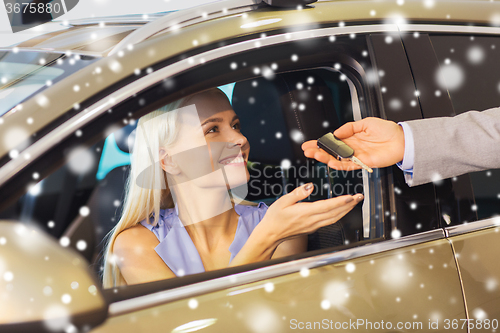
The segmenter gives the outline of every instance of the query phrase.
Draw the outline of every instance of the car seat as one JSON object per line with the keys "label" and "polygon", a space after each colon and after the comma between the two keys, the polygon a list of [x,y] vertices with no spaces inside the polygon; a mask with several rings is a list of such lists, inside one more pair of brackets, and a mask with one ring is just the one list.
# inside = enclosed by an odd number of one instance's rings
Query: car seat
{"label": "car seat", "polygon": [[[329,183],[325,166],[305,157],[301,148],[302,143],[308,140],[316,139],[320,136],[339,127],[340,122],[336,112],[330,89],[322,78],[313,71],[301,71],[275,75],[274,79],[258,78],[251,80],[239,82],[235,85],[232,98],[233,108],[241,120],[242,132],[247,138],[251,144],[249,162],[257,161],[265,165],[282,170],[281,179],[266,177],[267,181],[273,183],[284,183],[283,195],[306,182],[313,182],[318,189],[318,194],[310,196],[310,200],[324,199],[329,197]],[[336,223],[319,229],[308,237],[308,250],[320,249],[344,244],[345,238],[341,223]],[[246,200],[256,201],[250,192]],[[250,172],[251,181],[254,180],[252,172]]]}

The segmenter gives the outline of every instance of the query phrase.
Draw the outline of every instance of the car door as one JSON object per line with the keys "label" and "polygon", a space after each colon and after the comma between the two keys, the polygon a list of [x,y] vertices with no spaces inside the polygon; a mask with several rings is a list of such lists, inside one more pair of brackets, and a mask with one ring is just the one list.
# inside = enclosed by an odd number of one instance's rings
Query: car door
{"label": "car door", "polygon": [[[497,286],[500,269],[493,257],[498,251],[498,222],[499,204],[498,187],[500,179],[498,169],[471,173],[445,180],[435,186],[440,196],[439,209],[443,226],[452,245],[457,260],[465,297],[470,328],[490,330],[498,327],[499,292]],[[417,87],[422,87],[420,98],[424,117],[451,116],[472,110],[481,111],[498,106],[498,77],[500,73],[496,55],[499,40],[496,32],[488,28],[477,28],[470,30],[458,26],[453,28],[429,29],[419,34],[424,38],[417,42],[409,36],[405,41],[411,66],[414,71]]]}
{"label": "car door", "polygon": [[[133,298],[120,288],[116,288],[116,294],[110,292],[110,319],[95,332],[128,331],[185,331],[199,329],[216,332],[234,329],[251,332],[281,332],[293,330],[341,329],[348,330],[418,331],[424,329],[444,331],[451,322],[466,318],[461,286],[452,248],[438,222],[433,187],[427,186],[411,189],[404,184],[400,170],[388,167],[363,180],[365,202],[362,211],[355,211],[337,223],[342,226],[345,245],[321,246],[314,252],[271,262],[267,265],[241,271],[216,275],[207,281],[168,290],[157,289],[155,293]],[[221,54],[221,63],[212,63],[210,74],[229,64],[233,67],[252,66],[254,75],[236,77],[233,98],[251,105],[264,98],[261,93],[238,95],[238,87],[247,81],[249,89],[263,85],[270,78],[259,78],[258,69],[277,67],[273,81],[293,74],[308,73],[319,68],[339,71],[339,82],[346,81],[350,89],[352,120],[368,116],[381,116],[398,121],[421,118],[420,107],[415,101],[415,90],[401,40],[392,33],[353,34],[347,29],[329,28],[309,32],[315,37],[301,42],[293,40],[298,34],[287,35],[292,42],[274,45],[271,38],[260,37],[258,50],[242,52],[232,57],[229,53]],[[267,137],[260,136],[260,143],[272,145],[271,138],[282,140],[282,136],[271,126]],[[257,118],[253,132],[258,133],[270,120]],[[192,75],[201,82],[207,76],[202,68]],[[331,193],[339,183],[331,178],[329,182]],[[244,111],[236,103],[232,105],[237,113]],[[305,123],[318,121],[317,115],[307,119]],[[336,46],[341,46],[342,56],[338,55]],[[229,80],[213,80],[219,85]],[[306,60],[295,65],[298,58]],[[310,110],[306,102],[303,109]],[[271,150],[281,158],[280,152]],[[340,177],[334,173],[330,178]]]}
{"label": "car door", "polygon": [[[300,144],[304,139],[312,139],[347,122],[369,116],[377,116],[397,121],[421,118],[419,106],[415,101],[415,88],[396,26],[381,25],[360,27],[329,27],[303,32],[269,31],[268,36],[247,36],[246,40],[217,49],[202,50],[187,60],[165,61],[152,68],[147,75],[134,79],[127,78],[117,90],[81,103],[95,118],[74,126],[77,131],[43,153],[43,161],[59,162],[76,151],[81,153],[66,168],[81,170],[69,175],[59,192],[60,208],[70,204],[74,210],[57,210],[57,227],[62,220],[69,222],[55,234],[63,243],[83,252],[86,248],[77,244],[86,234],[103,233],[117,215],[101,220],[99,206],[108,200],[116,208],[121,205],[119,197],[101,195],[98,190],[119,181],[121,173],[113,181],[111,172],[126,169],[125,150],[117,141],[118,133],[133,125],[139,117],[177,98],[210,88],[232,86],[233,108],[243,114],[249,107],[248,122],[256,121],[248,130],[254,134],[255,161],[266,167],[279,167],[281,174],[270,180],[282,185],[281,190],[258,200],[273,200],[309,177],[317,184],[318,192],[309,199],[315,200],[348,193],[364,192],[365,202],[333,226],[310,236],[311,251],[296,256],[134,286],[123,286],[103,290],[109,304],[109,317],[95,332],[128,331],[186,331],[203,328],[219,332],[234,329],[251,332],[275,332],[299,329],[325,329],[407,331],[430,329],[445,330],[445,320],[466,319],[461,288],[452,248],[438,222],[433,187],[407,188],[400,170],[393,168],[379,169],[372,176],[362,172],[336,173],[322,166],[299,158]],[[57,166],[32,163],[15,177],[18,186],[29,184],[35,169],[44,180]],[[20,212],[35,220],[32,198],[25,192],[20,210],[15,207],[8,211],[11,218],[22,220]],[[144,46],[144,50],[168,39],[164,35]],[[106,155],[114,162],[112,170],[103,167]],[[273,91],[278,92],[278,98],[262,96]],[[252,118],[263,107],[271,111]],[[99,271],[95,256],[88,260]],[[249,89],[265,86],[254,95]],[[108,156],[109,147],[114,147],[116,154]],[[272,110],[282,117],[272,119]],[[51,224],[41,219],[49,232]],[[95,159],[94,163],[81,165],[90,159]],[[260,103],[257,109],[248,106]]]}

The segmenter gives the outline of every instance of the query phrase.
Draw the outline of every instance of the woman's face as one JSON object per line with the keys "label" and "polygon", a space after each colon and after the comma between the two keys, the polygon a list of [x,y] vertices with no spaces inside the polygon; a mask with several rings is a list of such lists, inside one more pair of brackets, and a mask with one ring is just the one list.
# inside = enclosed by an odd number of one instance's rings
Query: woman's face
{"label": "woman's face", "polygon": [[188,100],[187,105],[179,111],[178,125],[180,125],[176,143],[169,149],[173,164],[177,167],[176,182],[193,181],[197,186],[204,187],[225,186],[229,189],[245,184],[249,179],[247,164],[250,146],[246,138],[240,131],[240,121],[225,96],[214,90],[196,95]]}

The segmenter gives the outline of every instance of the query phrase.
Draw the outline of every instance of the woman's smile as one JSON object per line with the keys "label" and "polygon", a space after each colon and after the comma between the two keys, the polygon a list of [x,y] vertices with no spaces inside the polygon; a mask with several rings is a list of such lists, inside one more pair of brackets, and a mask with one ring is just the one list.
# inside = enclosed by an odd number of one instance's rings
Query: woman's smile
{"label": "woman's smile", "polygon": [[240,154],[228,156],[223,158],[220,161],[219,159],[219,164],[221,164],[225,166],[242,166],[246,165],[245,154],[242,155],[241,152]]}

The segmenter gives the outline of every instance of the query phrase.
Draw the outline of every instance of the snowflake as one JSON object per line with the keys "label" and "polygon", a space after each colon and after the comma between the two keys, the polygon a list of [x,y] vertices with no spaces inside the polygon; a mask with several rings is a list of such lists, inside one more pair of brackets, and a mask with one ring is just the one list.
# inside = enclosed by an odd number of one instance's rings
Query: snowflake
{"label": "snowflake", "polygon": [[72,300],[71,295],[67,294],[63,294],[61,298],[62,303],[65,304],[69,304],[71,301]]}
{"label": "snowflake", "polygon": [[84,216],[88,216],[90,213],[90,209],[86,206],[82,206],[81,208],[80,206],[79,213],[80,215],[86,217]]}
{"label": "snowflake", "polygon": [[347,302],[348,298],[347,293],[348,288],[347,284],[338,281],[328,282],[323,291],[323,302],[327,302],[331,305],[338,307],[343,305]]}
{"label": "snowflake", "polygon": [[67,160],[69,170],[74,173],[78,175],[86,174],[91,171],[93,167],[95,162],[95,158],[93,154],[88,150],[84,148],[75,148],[69,153],[68,158],[68,162]]}
{"label": "snowflake", "polygon": [[402,106],[402,104],[400,100],[396,98],[394,98],[389,101],[389,107],[394,110],[400,110]]}
{"label": "snowflake", "polygon": [[87,243],[83,240],[79,240],[76,244],[77,249],[80,251],[84,251],[87,247]]}
{"label": "snowflake", "polygon": [[36,102],[40,107],[45,108],[49,106],[50,102],[48,98],[42,94],[40,94],[36,96],[35,99]]}
{"label": "snowflake", "polygon": [[3,275],[3,279],[7,282],[9,282],[13,280],[14,278],[14,274],[12,272],[8,271],[6,271]]}
{"label": "snowflake", "polygon": [[56,304],[48,307],[44,312],[43,316],[44,322],[43,320],[44,325],[48,330],[53,331],[60,331],[66,328],[70,325],[70,314],[66,307],[58,304]]}
{"label": "snowflake", "polygon": [[352,273],[354,272],[356,268],[355,264],[351,263],[348,263],[345,268],[348,273]]}
{"label": "snowflake", "polygon": [[478,320],[483,320],[488,317],[486,312],[480,308],[475,308],[472,313],[474,317]]}
{"label": "snowflake", "polygon": [[280,165],[282,169],[286,169],[285,170],[290,168],[291,166],[291,161],[287,159],[284,159],[282,160]]}
{"label": "snowflake", "polygon": [[191,299],[188,301],[188,305],[190,309],[196,309],[198,306],[198,301],[195,299]]}
{"label": "snowflake", "polygon": [[448,62],[446,66],[440,68],[436,73],[436,80],[439,86],[443,89],[447,89],[451,91],[459,89],[462,85],[465,79],[465,75],[463,70],[459,65],[449,63],[449,58],[447,62],[445,59],[445,64]]}
{"label": "snowflake", "polygon": [[[292,140],[298,144],[300,144],[304,142],[304,136],[302,132],[300,130],[296,129],[292,129],[290,133],[290,138],[291,136]],[[300,105],[299,108],[300,110]]]}
{"label": "snowflake", "polygon": [[485,57],[485,53],[483,49],[481,47],[477,46],[472,46],[467,52],[467,58],[470,63],[475,65],[480,64],[482,63]]}
{"label": "snowflake", "polygon": [[391,236],[393,239],[397,239],[401,237],[401,231],[397,229],[395,229],[391,232]]}
{"label": "snowflake", "polygon": [[[108,64],[109,69],[115,73],[119,73],[121,72],[123,68],[120,62],[116,60],[111,60]],[[71,59],[70,62],[71,64]]]}
{"label": "snowflake", "polygon": [[59,240],[61,246],[65,247],[69,246],[70,242],[70,239],[68,237],[64,236],[60,238],[60,242]]}
{"label": "snowflake", "polygon": [[435,1],[433,0],[424,0],[424,5],[427,9],[431,9],[432,8],[435,6]]}
{"label": "snowflake", "polygon": [[282,332],[282,322],[281,317],[283,316],[277,314],[272,308],[263,304],[253,304],[248,307],[245,310],[244,320],[249,329],[250,332],[268,333],[275,332]]}
{"label": "snowflake", "polygon": [[273,80],[275,78],[275,74],[272,68],[265,66],[262,69],[262,76],[267,79],[269,80]]}
{"label": "snowflake", "polygon": [[51,287],[49,286],[45,286],[42,291],[45,296],[48,296],[52,295],[52,291],[53,292]]}
{"label": "snowflake", "polygon": [[490,292],[496,290],[498,285],[498,283],[496,279],[494,278],[490,278],[485,281],[485,289]]}

